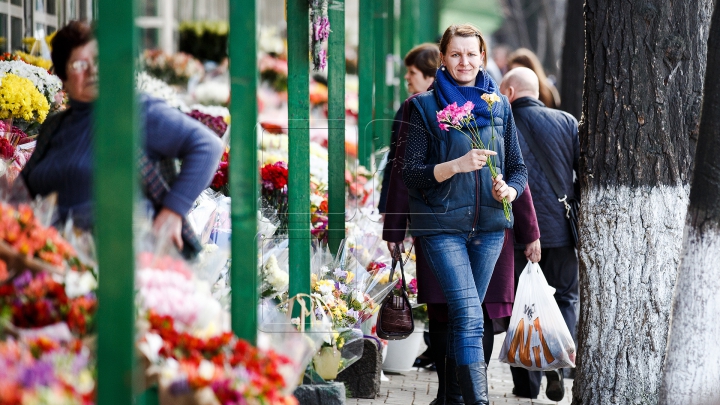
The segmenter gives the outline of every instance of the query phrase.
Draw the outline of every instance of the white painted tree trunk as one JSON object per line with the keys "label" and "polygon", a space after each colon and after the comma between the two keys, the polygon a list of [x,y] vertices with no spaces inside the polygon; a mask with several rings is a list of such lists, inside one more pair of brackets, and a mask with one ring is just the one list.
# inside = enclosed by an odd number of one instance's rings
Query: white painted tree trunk
{"label": "white painted tree trunk", "polygon": [[682,241],[689,190],[687,186],[664,186],[631,188],[624,185],[611,188],[583,190],[580,224],[581,236],[579,255],[580,263],[581,308],[578,329],[579,351],[577,356],[579,373],[583,373],[584,388],[576,383],[573,392],[573,404],[656,404],[659,391],[668,330],[669,318]]}
{"label": "white painted tree trunk", "polygon": [[681,404],[686,405],[697,405],[720,404],[720,323],[717,319],[720,315],[720,248],[720,231],[716,226],[703,232],[688,225],[686,239],[676,289],[668,348],[660,404],[665,405]]}

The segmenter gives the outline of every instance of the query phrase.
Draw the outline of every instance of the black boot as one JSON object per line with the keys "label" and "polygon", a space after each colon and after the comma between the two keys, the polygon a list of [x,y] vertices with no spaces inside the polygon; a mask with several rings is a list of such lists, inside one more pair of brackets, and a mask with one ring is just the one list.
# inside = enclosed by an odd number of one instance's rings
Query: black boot
{"label": "black boot", "polygon": [[445,363],[446,374],[445,383],[445,405],[459,405],[464,404],[462,393],[457,377],[456,369],[457,367],[455,361],[449,358],[446,358]]}
{"label": "black boot", "polygon": [[479,362],[466,365],[456,366],[457,377],[464,401],[465,405],[489,405],[487,377],[487,368],[485,362]]}
{"label": "black boot", "polygon": [[429,322],[429,338],[432,357],[436,366],[436,370],[438,377],[438,390],[436,396],[437,401],[435,405],[445,405],[445,388],[446,384],[445,379],[446,374],[445,367],[445,360],[448,336],[447,329],[447,322],[441,322],[431,319]]}

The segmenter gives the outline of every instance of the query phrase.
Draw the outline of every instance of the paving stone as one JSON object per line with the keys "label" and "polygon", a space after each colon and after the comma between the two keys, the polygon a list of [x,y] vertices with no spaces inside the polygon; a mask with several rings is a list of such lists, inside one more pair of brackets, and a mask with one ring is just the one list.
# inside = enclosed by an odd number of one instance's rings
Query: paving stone
{"label": "paving stone", "polygon": [[333,383],[300,385],[294,392],[294,394],[300,405],[346,405],[346,393],[344,383],[333,382]]}
{"label": "paving stone", "polygon": [[[355,405],[428,405],[435,397],[438,388],[437,373],[424,369],[413,369],[412,371],[402,374],[386,374],[390,381],[381,382],[379,395],[373,400],[361,399],[351,403]],[[554,404],[569,405],[572,401],[571,395],[573,379],[565,379],[566,394],[564,399],[559,402],[550,401],[545,395],[545,379],[542,383],[539,398],[535,400],[517,397],[512,394],[513,384],[509,366],[498,361],[499,353],[505,334],[496,335],[493,354],[488,371],[489,394],[490,404],[507,405],[529,405],[534,404],[539,405]]]}
{"label": "paving stone", "polygon": [[358,398],[375,399],[380,390],[380,380],[382,365],[382,354],[377,345],[376,340],[372,339],[363,339],[363,354],[360,359],[338,375],[337,381],[345,383],[348,395],[352,398]]}

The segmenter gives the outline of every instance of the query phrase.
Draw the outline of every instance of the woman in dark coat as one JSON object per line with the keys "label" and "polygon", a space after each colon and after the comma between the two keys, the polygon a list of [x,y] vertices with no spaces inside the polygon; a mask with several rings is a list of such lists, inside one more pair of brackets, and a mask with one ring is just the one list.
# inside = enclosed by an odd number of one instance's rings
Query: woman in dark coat
{"label": "woman in dark coat", "polygon": [[[513,204],[513,212],[515,216],[514,228],[506,231],[505,242],[491,278],[487,293],[483,302],[483,311],[485,315],[483,344],[486,364],[490,359],[494,339],[493,320],[502,321],[511,315],[514,298],[514,259],[513,236],[517,243],[527,245],[526,256],[534,262],[540,261],[539,230],[529,185],[523,194]],[[430,269],[424,256],[421,244],[415,242],[414,247],[416,254],[416,275],[418,282],[418,302],[427,304],[429,319],[430,344],[438,375],[439,383],[438,390],[434,405],[462,403],[462,398],[454,374],[445,372],[445,357],[448,335],[448,320],[446,299],[435,276]],[[390,166],[389,180],[383,236],[391,251],[395,244],[401,244],[405,237],[409,218],[409,206],[408,191],[402,179],[402,169],[404,164],[411,97],[400,108],[404,112],[397,135],[397,146],[394,160]]]}
{"label": "woman in dark coat", "polygon": [[[94,103],[98,96],[97,75],[97,45],[91,29],[85,22],[71,21],[68,25],[59,30],[53,40],[53,50],[51,55],[56,73],[61,80],[69,98],[70,108],[47,119],[40,130],[35,151],[21,173],[24,182],[32,196],[44,196],[54,192],[58,194],[57,206],[60,221],[73,218],[75,226],[84,229],[92,229],[94,223],[92,190],[93,156],[93,117]],[[223,149],[221,141],[208,128],[158,99],[142,96],[140,100],[144,129],[143,146],[140,160],[146,192],[156,211],[153,228],[156,232],[165,231],[173,243],[187,256],[195,255],[200,247],[185,218],[197,196],[208,186],[215,172]],[[182,167],[168,190],[156,166],[160,161],[169,161],[176,158],[183,161]]]}

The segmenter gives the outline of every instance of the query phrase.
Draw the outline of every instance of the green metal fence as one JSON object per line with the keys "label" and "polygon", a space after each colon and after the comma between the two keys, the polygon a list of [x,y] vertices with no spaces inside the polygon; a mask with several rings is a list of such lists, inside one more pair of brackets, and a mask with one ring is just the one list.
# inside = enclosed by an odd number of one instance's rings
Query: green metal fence
{"label": "green metal fence", "polygon": [[[134,302],[133,208],[137,192],[135,151],[138,146],[138,114],[134,89],[135,59],[137,54],[136,1],[99,0],[97,5],[100,78],[100,89],[95,126],[95,198],[97,214],[96,226],[98,259],[102,274],[99,279],[98,346],[98,404],[108,405],[157,402],[157,394],[139,395],[139,385],[134,383],[140,376],[135,367],[134,334],[135,319]],[[257,329],[256,312],[246,308],[257,300],[257,208],[258,186],[257,139],[257,75],[256,54],[258,1],[254,0],[231,0],[229,4],[230,31],[229,40],[231,95],[231,139],[230,184],[232,207],[231,321],[234,333],[254,343]],[[388,81],[395,74],[389,61],[398,35],[402,53],[424,39],[421,34],[428,31],[423,25],[434,18],[412,12],[400,13],[399,30],[394,30],[396,17],[392,0],[360,0],[359,91],[358,158],[367,168],[374,148],[387,144],[396,101]],[[308,0],[287,0],[288,61],[289,65],[289,185],[290,295],[310,291],[309,98]],[[344,235],[345,103],[345,1],[331,0],[329,10],[332,31],[328,48],[329,122],[329,240],[334,252]],[[423,0],[402,0],[402,10],[422,10]],[[437,21],[431,31],[437,32]]]}

